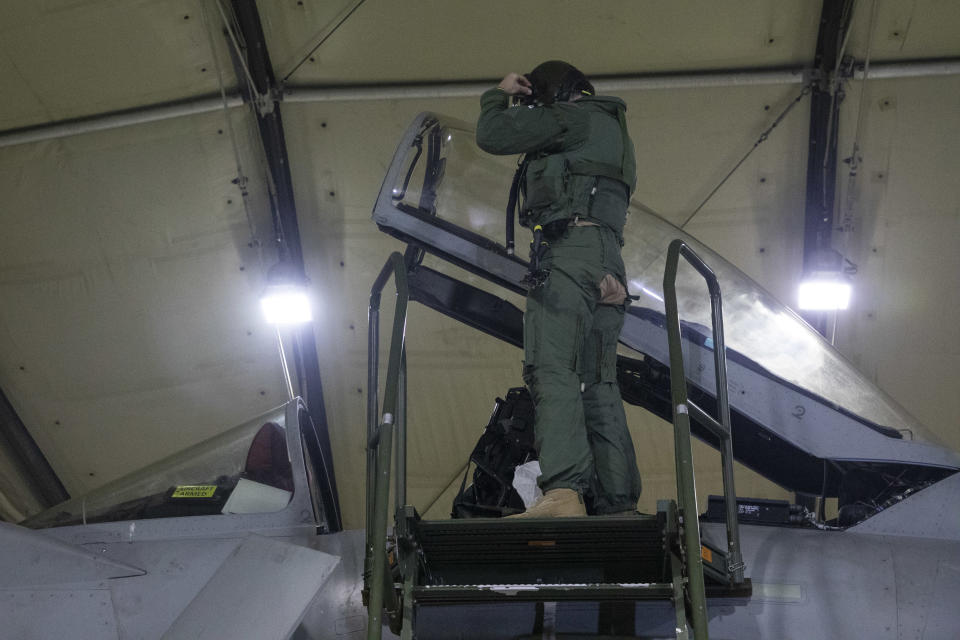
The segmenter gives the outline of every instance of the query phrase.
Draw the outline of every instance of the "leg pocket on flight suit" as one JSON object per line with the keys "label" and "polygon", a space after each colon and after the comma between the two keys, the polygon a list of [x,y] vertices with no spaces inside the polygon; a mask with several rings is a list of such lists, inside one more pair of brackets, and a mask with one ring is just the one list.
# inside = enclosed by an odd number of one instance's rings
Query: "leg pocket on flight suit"
{"label": "leg pocket on flight suit", "polygon": [[584,319],[578,315],[576,322],[576,329],[573,353],[573,360],[571,366],[578,376],[582,376],[583,372],[584,361]]}
{"label": "leg pocket on flight suit", "polygon": [[598,382],[616,382],[616,356],[618,337],[622,328],[628,294],[625,286],[618,278],[608,272],[603,277],[598,285],[599,291],[598,305],[595,318],[595,328],[594,332],[597,342],[596,367]]}
{"label": "leg pocket on flight suit", "polygon": [[539,365],[541,336],[542,332],[541,319],[543,311],[542,301],[538,297],[540,292],[532,292],[528,294],[526,307],[523,318],[523,337],[524,357],[522,371],[524,380],[528,385],[532,383],[532,376]]}
{"label": "leg pocket on flight suit", "polygon": [[[599,382],[617,382],[617,346],[620,330],[620,326],[606,326],[599,331],[599,344],[598,371]],[[622,307],[606,307],[603,312],[623,315]]]}

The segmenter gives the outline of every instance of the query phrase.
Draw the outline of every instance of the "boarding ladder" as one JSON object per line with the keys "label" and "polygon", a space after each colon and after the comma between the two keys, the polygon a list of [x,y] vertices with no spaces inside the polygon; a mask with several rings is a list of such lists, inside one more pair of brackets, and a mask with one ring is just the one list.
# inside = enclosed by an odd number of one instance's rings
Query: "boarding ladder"
{"label": "boarding ladder", "polygon": [[[642,600],[668,600],[674,603],[677,639],[708,639],[706,597],[749,597],[750,581],[745,578],[738,533],[720,289],[714,273],[681,239],[669,245],[664,277],[664,288],[671,372],[684,372],[675,280],[681,256],[706,279],[711,302],[718,419],[689,400],[685,375],[671,375],[678,501],[659,500],[656,515],[599,518],[423,520],[406,501],[406,385],[405,326],[409,296],[407,280],[417,250],[391,254],[372,286],[369,311],[366,530],[363,597],[368,608],[367,640],[381,640],[384,617],[402,640],[415,639],[416,613],[421,607],[499,602],[533,602],[584,601],[626,604]],[[690,417],[712,431],[720,439],[727,526],[727,548],[722,550],[701,542],[690,438]],[[378,400],[380,295],[392,274],[397,293],[382,409]],[[387,532],[391,473],[394,477],[394,535]]]}

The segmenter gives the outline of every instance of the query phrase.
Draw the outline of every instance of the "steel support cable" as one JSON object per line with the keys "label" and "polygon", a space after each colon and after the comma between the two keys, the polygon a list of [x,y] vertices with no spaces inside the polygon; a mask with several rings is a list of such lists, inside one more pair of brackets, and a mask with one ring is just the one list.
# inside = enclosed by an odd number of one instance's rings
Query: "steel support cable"
{"label": "steel support cable", "polygon": [[366,0],[357,0],[353,6],[348,10],[342,13],[338,18],[334,18],[336,24],[325,33],[321,37],[319,42],[306,54],[302,58],[281,80],[280,83],[282,85],[330,38],[356,11]]}
{"label": "steel support cable", "polygon": [[[868,37],[863,66],[862,86],[859,97],[858,112],[851,152],[848,161],[849,166],[846,191],[842,210],[840,216],[838,231],[843,231],[839,252],[845,262],[851,264],[849,273],[856,273],[858,267],[847,258],[849,246],[849,236],[852,229],[853,210],[856,198],[854,191],[859,168],[861,127],[867,102],[866,97],[872,47],[876,26],[877,14],[876,10],[877,0],[872,0],[870,15],[868,22]],[[837,331],[838,315],[835,311],[832,315],[832,328],[830,332],[830,338],[831,344],[835,344]]]}
{"label": "steel support cable", "polygon": [[201,13],[207,35],[210,48],[214,61],[221,96],[223,103],[223,110],[237,168],[236,184],[240,191],[244,210],[250,236],[251,246],[256,246],[258,250],[258,258],[262,271],[263,265],[262,254],[256,228],[249,207],[247,186],[247,178],[244,174],[234,128],[230,117],[220,62],[217,54],[210,21],[207,14],[206,2],[201,2]]}
{"label": "steel support cable", "polygon": [[[868,103],[866,99],[867,83],[869,75],[872,46],[876,28],[877,14],[876,9],[877,1],[873,0],[871,6],[868,37],[863,70],[863,81],[859,98],[858,113],[849,163],[848,181],[843,213],[840,220],[841,230],[849,232],[852,226],[852,211],[855,203],[854,188],[859,169],[860,155],[860,138],[865,109]],[[845,255],[849,237],[845,235],[843,242]]]}
{"label": "steel support cable", "polygon": [[226,14],[221,4],[220,0],[216,0],[216,5],[221,16],[226,30],[232,43],[238,60],[244,72],[252,100],[258,100],[260,95],[257,89],[255,82],[243,56],[242,49]]}
{"label": "steel support cable", "polygon": [[[264,177],[267,187],[267,193],[270,204],[271,216],[275,226],[275,236],[274,241],[281,249],[281,251],[285,251],[285,239],[282,219],[279,212],[280,208],[278,192],[276,185],[269,167],[265,165],[264,170]],[[264,155],[268,153],[261,137],[258,136],[260,147]]]}
{"label": "steel support cable", "polygon": [[[229,18],[223,8],[220,0],[216,0],[216,4],[235,54],[236,59],[243,70],[243,75],[250,97],[250,108],[255,118],[263,113],[261,101],[265,96],[269,97],[271,93],[268,86],[266,95],[260,93],[245,58],[242,47]],[[283,225],[279,210],[278,188],[268,167],[264,167],[264,176],[267,187],[267,195],[270,202],[273,221],[276,232],[275,242],[283,252],[285,244]],[[268,153],[262,137],[257,138],[264,157],[267,157]]]}
{"label": "steel support cable", "polygon": [[842,37],[831,76],[826,79],[828,84],[827,89],[831,97],[829,112],[831,114],[827,123],[826,144],[821,168],[822,176],[821,205],[825,209],[827,205],[827,176],[829,169],[830,148],[836,144],[834,138],[837,134],[839,114],[836,110],[838,98],[841,102],[844,96],[842,90],[843,79],[841,76],[840,71],[851,31],[850,26],[856,3],[856,0],[849,0],[841,9],[838,37]]}
{"label": "steel support cable", "polygon": [[747,159],[763,142],[767,140],[772,131],[778,126],[791,110],[807,95],[812,91],[813,86],[813,82],[808,82],[792,102],[781,112],[773,122],[759,137],[753,145],[717,185],[685,220],[678,228],[684,229],[689,222],[700,212],[703,207],[712,197],[727,181]]}

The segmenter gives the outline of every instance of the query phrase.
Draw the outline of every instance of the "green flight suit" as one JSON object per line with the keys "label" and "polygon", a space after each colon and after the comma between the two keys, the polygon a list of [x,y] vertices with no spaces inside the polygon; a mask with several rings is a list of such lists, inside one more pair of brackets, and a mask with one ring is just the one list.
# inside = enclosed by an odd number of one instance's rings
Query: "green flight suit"
{"label": "green flight suit", "polygon": [[625,270],[620,251],[627,206],[636,179],[633,146],[626,133],[623,101],[613,97],[585,97],[575,101],[535,107],[509,107],[509,96],[498,88],[483,93],[476,137],[479,147],[493,154],[529,154],[523,189],[526,226],[544,225],[549,245],[540,264],[550,273],[544,284],[528,292],[524,324],[524,379],[535,401],[535,432],[540,461],[542,490],[571,488],[586,496],[596,514],[635,509],[640,493],[640,478],[616,378],[616,345],[623,325],[627,299]]}

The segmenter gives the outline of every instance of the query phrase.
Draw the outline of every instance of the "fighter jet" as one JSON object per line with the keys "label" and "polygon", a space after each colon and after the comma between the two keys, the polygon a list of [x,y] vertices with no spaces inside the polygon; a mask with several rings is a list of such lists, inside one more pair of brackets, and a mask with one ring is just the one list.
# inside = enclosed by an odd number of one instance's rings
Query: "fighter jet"
{"label": "fighter jet", "polygon": [[[710,266],[722,292],[731,434],[735,459],[791,492],[838,500],[836,518],[802,506],[738,496],[740,566],[708,562],[706,556],[729,550],[724,500],[713,501],[682,524],[703,536],[704,573],[718,579],[706,591],[706,628],[688,629],[677,605],[691,606],[681,589],[652,591],[629,579],[638,548],[651,541],[660,548],[676,538],[668,517],[640,517],[607,524],[597,517],[531,528],[498,518],[425,522],[403,499],[401,472],[393,531],[386,532],[388,501],[373,494],[377,467],[375,455],[396,425],[398,444],[404,435],[401,342],[384,395],[370,393],[367,530],[331,532],[325,510],[329,488],[310,416],[299,399],[182,452],[15,525],[0,523],[0,638],[289,638],[325,640],[376,638],[463,639],[629,637],[955,639],[960,618],[960,455],[940,445],[928,430],[856,370],[803,321],[715,252],[636,204],[630,213],[624,256],[634,301],[624,327],[618,377],[624,400],[672,420],[670,349],[663,277],[670,243],[680,240]],[[379,293],[394,274],[414,301],[509,343],[521,345],[522,311],[495,292],[523,293],[527,264],[507,249],[501,197],[509,186],[509,170],[474,147],[472,127],[437,114],[421,114],[402,137],[373,211],[380,229],[411,245],[406,256],[389,258],[371,296],[371,344],[376,344]],[[711,328],[711,309],[696,271],[680,269],[675,284],[690,400],[717,412],[716,337]],[[579,559],[580,582],[573,582],[530,559],[564,552]],[[467,269],[490,285],[481,290],[444,272],[443,262]],[[630,535],[635,547],[616,547],[614,564],[605,545],[606,535]],[[741,569],[749,588],[731,589],[720,583],[728,571]],[[693,421],[693,434],[718,447],[721,440],[703,422]],[[424,250],[442,259],[431,269],[415,259]],[[382,583],[371,580],[381,555],[387,572]],[[379,364],[371,348],[371,380],[375,389]]]}

